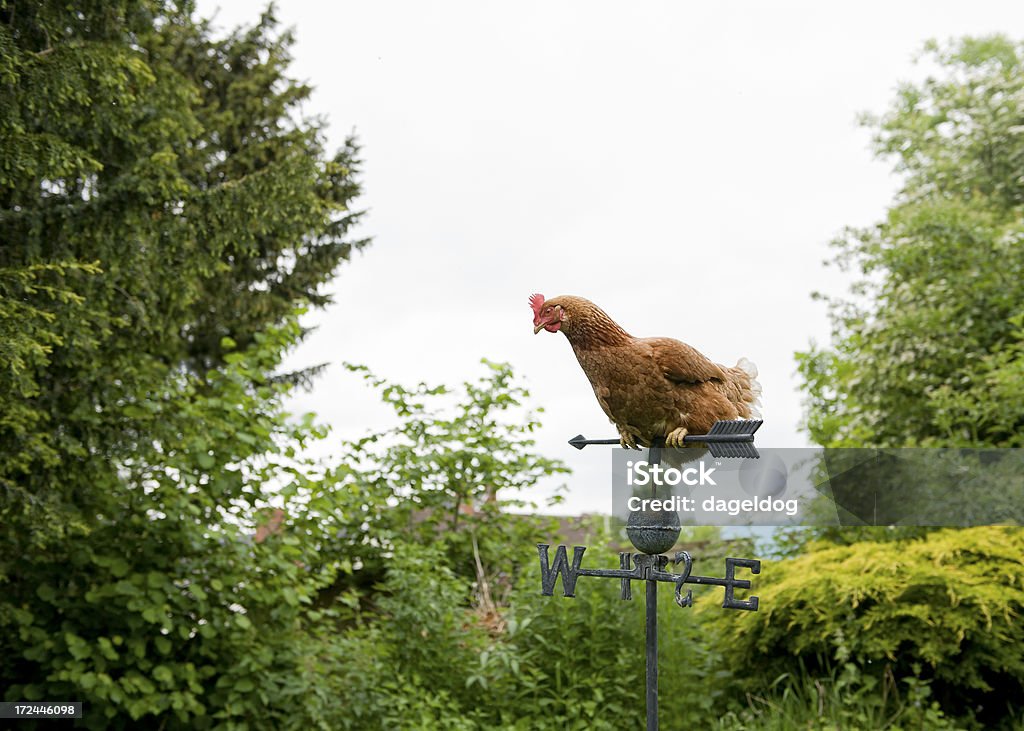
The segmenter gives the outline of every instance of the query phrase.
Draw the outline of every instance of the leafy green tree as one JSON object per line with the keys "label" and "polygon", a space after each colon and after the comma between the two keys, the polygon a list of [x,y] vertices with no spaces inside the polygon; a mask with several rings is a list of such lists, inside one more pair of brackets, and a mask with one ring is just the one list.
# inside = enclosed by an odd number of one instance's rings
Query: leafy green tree
{"label": "leafy green tree", "polygon": [[190,234],[207,247],[214,243],[219,251],[217,266],[207,273],[190,312],[194,319],[183,333],[190,362],[200,370],[220,362],[220,338],[227,335],[244,348],[264,326],[289,317],[297,300],[320,308],[331,300],[321,289],[343,261],[368,241],[351,237],[351,228],[360,215],[349,207],[361,189],[356,180],[359,147],[351,136],[333,155],[326,155],[323,120],[302,118],[300,110],[312,89],[287,75],[294,38],[290,30],[278,33],[272,6],[254,27],[237,29],[225,38],[214,38],[208,23],[171,20],[147,47],[151,64],[165,66],[192,82],[198,97],[191,108],[202,132],[189,143],[190,156],[179,158],[180,172],[188,182],[191,194],[182,200],[185,215],[200,215]]}
{"label": "leafy green tree", "polygon": [[[924,52],[937,63],[938,72],[921,83],[903,85],[886,114],[862,120],[875,130],[875,153],[894,162],[905,183],[883,222],[871,228],[848,230],[834,242],[840,264],[861,277],[848,296],[828,297],[833,328],[831,344],[796,354],[806,390],[806,426],[813,440],[827,447],[1024,447],[1024,179],[1019,175],[1024,156],[1024,46],[1000,35],[927,45]],[[1011,549],[1021,540],[1017,529],[970,528],[960,532],[902,528],[819,529],[789,536],[791,552],[811,554],[764,567],[762,614],[734,636],[745,654],[794,679],[805,670],[862,693],[867,682],[884,695],[886,687],[922,690],[921,682],[931,683],[943,710],[969,722],[975,710],[987,725],[1020,723],[997,697],[1019,691],[1023,676],[1014,655],[1004,655],[1020,605],[1020,562]],[[909,495],[926,494],[930,486],[924,472],[904,490]],[[885,664],[894,675],[888,686],[877,670]],[[845,545],[809,544],[809,536]],[[785,641],[777,631],[788,627]]]}
{"label": "leafy green tree", "polygon": [[[350,252],[366,243],[348,235],[356,216],[348,207],[358,191],[354,142],[332,155],[325,154],[322,123],[301,118],[298,107],[310,90],[288,77],[290,34],[277,34],[270,12],[254,27],[215,39],[207,24],[192,19],[192,5],[125,0],[72,6],[58,2],[0,4],[0,230],[0,321],[14,323],[26,311],[51,314],[64,296],[62,315],[43,332],[30,324],[21,334],[35,361],[14,358],[2,365],[21,387],[0,394],[0,412],[13,413],[0,433],[0,485],[51,484],[47,470],[62,455],[89,453],[96,444],[128,446],[134,438],[132,423],[117,407],[145,387],[150,372],[135,367],[143,359],[167,372],[186,367],[200,374],[223,363],[221,341],[226,336],[244,350],[265,327],[283,324],[300,301],[320,305],[327,299],[320,289]],[[30,274],[38,284],[25,288]]]}
{"label": "leafy green tree", "polygon": [[361,242],[351,237],[351,202],[358,191],[354,143],[328,155],[320,121],[303,119],[297,107],[310,90],[287,77],[289,34],[278,34],[270,12],[253,27],[217,39],[206,24],[194,19],[192,3],[117,0],[108,3],[0,2],[0,521],[0,686],[5,700],[77,698],[86,701],[85,725],[94,728],[296,727],[317,724],[329,699],[316,694],[321,659],[330,651],[324,613],[308,607],[338,569],[314,555],[323,538],[297,508],[289,514],[288,530],[258,543],[251,538],[272,500],[284,504],[320,474],[296,456],[304,443],[323,434],[310,420],[291,426],[281,404],[291,381],[278,372],[282,357],[304,334],[296,319],[299,305],[325,303],[320,287]]}
{"label": "leafy green tree", "polygon": [[880,118],[866,117],[864,123],[875,128],[876,153],[896,160],[896,169],[905,176],[905,186],[883,222],[869,229],[849,230],[835,242],[841,264],[861,274],[853,298],[829,297],[833,327],[832,344],[798,354],[799,368],[807,390],[806,425],[814,441],[827,446],[1024,446],[1024,327],[1024,179],[1019,175],[1024,159],[1024,46],[999,36],[961,40],[946,48],[931,43],[926,50],[939,64],[943,75],[901,88],[891,109]]}
{"label": "leafy green tree", "polygon": [[483,360],[487,374],[458,388],[421,383],[411,388],[379,378],[364,366],[348,365],[349,370],[360,375],[395,412],[398,422],[394,427],[340,444],[336,454],[337,464],[326,473],[331,492],[318,519],[335,539],[320,549],[325,557],[340,557],[359,568],[340,578],[335,591],[353,592],[351,598],[382,581],[395,543],[427,545],[447,551],[446,564],[458,578],[472,582],[479,605],[493,611],[502,593],[507,592],[524,561],[533,563],[536,534],[554,529],[552,520],[509,512],[537,506],[522,496],[543,478],[568,472],[563,462],[537,454],[532,434],[539,426],[536,413],[526,406],[530,393],[515,380],[511,365]]}

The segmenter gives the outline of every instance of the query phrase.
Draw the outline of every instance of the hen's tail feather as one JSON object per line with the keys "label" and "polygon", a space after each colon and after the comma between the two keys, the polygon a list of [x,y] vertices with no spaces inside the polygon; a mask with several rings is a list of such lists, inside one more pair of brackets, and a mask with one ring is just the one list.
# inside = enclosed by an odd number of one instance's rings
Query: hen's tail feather
{"label": "hen's tail feather", "polygon": [[756,379],[759,374],[757,366],[751,361],[743,356],[737,363],[736,368],[745,373],[750,378],[750,391],[757,397],[762,396],[762,389],[761,385]]}
{"label": "hen's tail feather", "polygon": [[740,409],[741,415],[744,410],[749,411],[749,418],[762,418],[759,410],[761,406],[762,386],[756,379],[758,375],[757,365],[744,356],[736,363],[735,370],[742,374],[739,380],[747,382],[740,387],[740,399],[742,403],[736,405],[744,407]]}

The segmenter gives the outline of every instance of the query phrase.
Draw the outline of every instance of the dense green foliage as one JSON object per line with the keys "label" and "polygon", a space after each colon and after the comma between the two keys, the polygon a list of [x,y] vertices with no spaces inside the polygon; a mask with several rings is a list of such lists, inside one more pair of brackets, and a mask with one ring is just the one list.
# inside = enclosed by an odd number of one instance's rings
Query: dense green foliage
{"label": "dense green foliage", "polygon": [[[37,526],[14,504],[6,503],[2,573],[5,590],[0,605],[3,650],[0,671],[7,699],[79,698],[86,703],[88,726],[98,728],[133,727],[132,719],[164,714],[166,728],[200,728],[258,716],[277,726],[299,713],[315,680],[315,650],[302,626],[309,620],[302,608],[331,575],[302,568],[314,562],[313,545],[293,539],[272,546],[253,544],[250,534],[273,480],[290,478],[280,458],[267,457],[281,444],[297,444],[309,431],[282,426],[280,403],[283,387],[266,383],[266,375],[277,362],[283,346],[298,335],[295,325],[260,337],[261,343],[243,353],[227,355],[228,365],[203,379],[181,374],[127,409],[148,440],[116,463],[116,475],[81,460],[81,483],[72,475],[54,480],[52,489],[72,491],[64,499],[75,506],[54,515],[65,523]],[[289,479],[302,485],[300,474]]]}
{"label": "dense green foliage", "polygon": [[156,715],[164,728],[200,728],[260,719],[273,728],[316,720],[317,653],[315,616],[304,608],[336,569],[309,571],[317,544],[306,537],[255,545],[250,537],[271,496],[286,486],[297,492],[314,474],[287,456],[319,431],[309,423],[291,427],[281,406],[288,382],[276,372],[284,353],[303,335],[295,320],[300,304],[324,302],[319,288],[359,242],[351,238],[354,147],[326,155],[319,123],[299,118],[297,107],[309,90],[286,77],[290,36],[276,33],[272,17],[220,40],[191,17],[191,6],[125,0],[111,3],[0,2],[0,561],[0,690],[5,700],[73,698],[86,701],[86,725],[95,728],[135,727]]}
{"label": "dense green foliage", "polygon": [[[521,573],[502,610],[502,622],[498,625],[465,604],[474,589],[450,571],[437,571],[445,556],[433,548],[406,549],[393,565],[382,587],[381,614],[351,629],[343,640],[349,660],[342,665],[338,689],[354,701],[335,721],[343,728],[514,729],[639,729],[643,727],[644,637],[644,605],[642,591],[631,603],[620,600],[617,582],[592,581],[575,598],[543,597],[539,591],[539,573],[535,563]],[[660,632],[662,714],[672,726],[700,726],[725,700],[729,673],[693,612],[676,607],[670,592],[661,592],[659,610],[666,619]],[[591,566],[614,566],[618,556],[606,546],[607,537],[596,526],[584,561]],[[536,557],[533,542],[526,538],[507,542],[506,553]],[[705,558],[716,563],[721,559],[708,554]],[[714,604],[715,594],[704,599]]]}
{"label": "dense green foliage", "polygon": [[0,4],[0,94],[0,329],[19,334],[4,343],[0,435],[0,484],[9,491],[32,484],[35,498],[43,501],[52,470],[67,458],[100,449],[130,450],[136,438],[133,419],[120,410],[182,368],[199,373],[223,363],[223,337],[245,349],[264,328],[284,323],[299,302],[324,303],[319,288],[360,242],[347,236],[355,217],[348,206],[358,189],[353,179],[354,146],[327,157],[318,122],[299,119],[297,107],[310,91],[287,77],[289,34],[276,34],[269,14],[254,28],[216,40],[206,25],[192,21],[190,7],[126,0],[75,7],[59,2]]}
{"label": "dense green foliage", "polygon": [[959,41],[947,50],[931,44],[929,51],[941,65],[942,76],[902,87],[892,108],[880,118],[866,117],[865,123],[875,128],[877,154],[894,159],[906,185],[884,222],[865,230],[849,230],[835,242],[841,263],[863,275],[851,299],[830,297],[834,333],[831,346],[800,354],[800,370],[807,388],[806,424],[814,441],[826,446],[1024,446],[1024,179],[1019,174],[1024,161],[1024,47],[999,36]]}
{"label": "dense green foliage", "polygon": [[[420,384],[411,388],[388,382],[372,374],[366,366],[347,366],[380,393],[382,401],[394,409],[397,426],[340,445],[335,453],[337,465],[327,473],[339,501],[351,501],[352,510],[320,516],[326,528],[338,537],[329,547],[360,568],[352,571],[347,581],[353,586],[369,586],[381,579],[395,541],[412,541],[446,549],[450,566],[461,578],[479,582],[482,593],[504,592],[529,555],[506,555],[508,543],[518,540],[528,543],[542,525],[550,527],[552,522],[508,515],[508,509],[533,507],[516,495],[543,477],[567,472],[563,463],[535,454],[532,433],[539,425],[535,414],[524,406],[529,392],[515,381],[510,366],[482,360],[488,374],[454,392],[449,386]],[[367,531],[375,537],[366,541]]]}
{"label": "dense green foliage", "polygon": [[[941,71],[920,84],[904,84],[886,115],[863,118],[875,131],[876,153],[894,160],[905,185],[882,223],[868,229],[849,230],[835,242],[839,263],[861,276],[848,297],[828,297],[833,325],[832,343],[797,355],[806,390],[806,425],[813,440],[827,447],[1024,447],[1024,178],[1019,177],[1024,155],[1024,46],[995,35],[925,48]],[[763,613],[731,637],[745,657],[759,657],[786,679],[807,674],[856,685],[929,694],[930,701],[965,725],[1021,724],[1020,714],[1003,701],[1024,686],[1016,626],[1024,606],[1020,589],[1024,578],[1020,529],[971,529],[960,532],[913,529],[848,528],[807,531],[788,535],[790,552],[808,554],[766,569]],[[980,500],[995,512],[1019,490],[1020,476],[989,468],[986,480],[976,480],[958,493],[959,505],[935,504],[940,520],[962,520]],[[949,452],[930,461],[891,497],[929,506],[930,471],[951,468],[961,456]],[[801,686],[787,679],[787,691]],[[807,543],[815,536],[829,543]],[[1018,515],[1018,503],[1006,515]]]}
{"label": "dense green foliage", "polygon": [[805,556],[770,564],[767,581],[759,589],[762,610],[731,621],[713,613],[708,619],[719,626],[738,669],[737,678],[747,689],[761,690],[766,680],[796,672],[795,658],[801,659],[800,670],[818,678],[839,670],[866,683],[881,684],[889,675],[903,686],[929,684],[933,696],[948,710],[971,713],[991,723],[1019,709],[1010,700],[1024,692],[1024,659],[1019,648],[1024,639],[1020,618],[1024,610],[1024,535],[1020,530],[993,527],[933,532],[924,538],[876,543],[867,540],[847,546],[813,545]]}

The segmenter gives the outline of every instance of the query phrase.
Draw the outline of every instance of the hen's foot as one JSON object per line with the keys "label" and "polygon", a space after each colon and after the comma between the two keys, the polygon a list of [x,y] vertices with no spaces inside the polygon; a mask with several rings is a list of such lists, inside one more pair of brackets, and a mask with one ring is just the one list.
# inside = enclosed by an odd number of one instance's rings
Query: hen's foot
{"label": "hen's foot", "polygon": [[625,449],[639,449],[639,448],[636,442],[636,438],[630,433],[622,429],[619,429],[620,439],[620,446]]}
{"label": "hen's foot", "polygon": [[666,447],[671,448],[681,448],[685,447],[684,439],[687,435],[689,431],[685,428],[681,427],[672,431],[666,438]]}

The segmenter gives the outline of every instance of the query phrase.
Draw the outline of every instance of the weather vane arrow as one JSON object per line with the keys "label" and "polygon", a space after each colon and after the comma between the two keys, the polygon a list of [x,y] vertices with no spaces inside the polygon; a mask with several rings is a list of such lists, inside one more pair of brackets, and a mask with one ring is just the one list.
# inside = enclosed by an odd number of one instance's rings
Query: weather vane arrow
{"label": "weather vane arrow", "polygon": [[[759,454],[753,444],[755,432],[762,426],[763,420],[752,419],[748,420],[718,420],[707,434],[688,434],[682,439],[686,444],[707,444],[710,454],[715,457],[759,458]],[[569,444],[580,450],[589,445],[620,445],[620,439],[587,439],[581,434],[569,440]]]}

